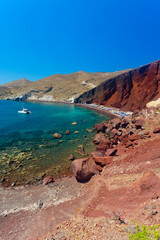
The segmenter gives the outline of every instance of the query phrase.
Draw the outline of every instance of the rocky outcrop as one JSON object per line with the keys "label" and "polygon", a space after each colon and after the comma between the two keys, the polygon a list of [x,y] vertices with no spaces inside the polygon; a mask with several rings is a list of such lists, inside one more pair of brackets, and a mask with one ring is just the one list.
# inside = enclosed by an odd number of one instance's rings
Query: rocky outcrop
{"label": "rocky outcrop", "polygon": [[96,174],[100,172],[97,169],[95,162],[90,158],[85,158],[83,159],[77,159],[72,162],[72,168],[75,178],[76,176],[77,181],[84,182],[90,180],[91,177]]}
{"label": "rocky outcrop", "polygon": [[16,95],[12,97],[7,97],[6,100],[20,101],[25,101],[32,95],[29,93],[25,93],[27,94],[17,95]]}
{"label": "rocky outcrop", "polygon": [[116,107],[124,110],[128,110],[133,111],[137,109],[143,109],[146,105],[146,104],[160,95],[160,60],[144,66],[143,66],[125,73],[110,79],[104,82],[97,87],[81,95],[79,98],[75,99],[75,103],[92,103],[99,104]]}

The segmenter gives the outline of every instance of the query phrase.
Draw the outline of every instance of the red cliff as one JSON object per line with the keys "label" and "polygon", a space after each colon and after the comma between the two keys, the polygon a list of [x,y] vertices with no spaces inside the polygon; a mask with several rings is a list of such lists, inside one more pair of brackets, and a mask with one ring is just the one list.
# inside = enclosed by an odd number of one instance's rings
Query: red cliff
{"label": "red cliff", "polygon": [[107,106],[111,106],[119,108],[123,110],[128,110],[132,111],[144,108],[147,103],[152,100],[159,97],[160,93],[160,60],[143,66],[122,74],[118,76],[105,81],[97,87],[81,95],[79,98],[75,99],[75,103],[92,103],[101,104]]}

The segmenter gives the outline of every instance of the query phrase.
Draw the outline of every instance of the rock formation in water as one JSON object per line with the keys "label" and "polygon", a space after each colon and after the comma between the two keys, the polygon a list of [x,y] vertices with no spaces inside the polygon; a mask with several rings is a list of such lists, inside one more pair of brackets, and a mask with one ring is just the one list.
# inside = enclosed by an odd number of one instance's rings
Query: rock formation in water
{"label": "rock formation in water", "polygon": [[75,103],[93,103],[116,107],[124,110],[128,110],[133,111],[137,109],[143,109],[146,105],[150,101],[159,97],[160,93],[160,60],[154,62],[119,75],[104,82],[97,87],[91,90],[86,92],[76,99],[75,98]]}

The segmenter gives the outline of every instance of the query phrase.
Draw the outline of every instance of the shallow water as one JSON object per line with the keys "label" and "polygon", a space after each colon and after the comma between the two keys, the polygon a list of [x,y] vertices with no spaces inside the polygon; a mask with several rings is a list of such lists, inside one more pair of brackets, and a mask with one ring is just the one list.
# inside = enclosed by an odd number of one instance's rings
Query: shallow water
{"label": "shallow water", "polygon": [[[33,182],[39,180],[44,173],[48,175],[51,174],[57,176],[65,172],[70,163],[68,159],[69,155],[72,154],[77,158],[85,157],[83,156],[82,145],[84,148],[87,155],[95,148],[91,143],[91,139],[95,132],[88,132],[86,129],[92,129],[95,124],[104,121],[108,121],[108,117],[97,113],[94,111],[77,106],[66,104],[40,103],[6,101],[0,100],[0,178],[9,183],[18,182],[16,183],[25,182]],[[17,113],[24,107],[29,109],[32,113],[30,115]],[[52,137],[55,132],[62,134],[61,139],[56,139]],[[64,132],[69,129],[71,133],[67,136]],[[77,122],[77,125],[72,125],[73,122]]]}

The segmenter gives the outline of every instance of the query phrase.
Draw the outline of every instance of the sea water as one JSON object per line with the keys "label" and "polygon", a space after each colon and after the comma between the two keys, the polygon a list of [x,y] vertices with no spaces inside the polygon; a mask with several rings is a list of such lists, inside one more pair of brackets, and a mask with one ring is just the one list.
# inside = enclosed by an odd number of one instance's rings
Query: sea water
{"label": "sea water", "polygon": [[[95,112],[89,109],[69,104],[41,103],[25,102],[21,102],[0,100],[0,179],[10,184],[14,182],[15,183],[33,182],[41,179],[43,174],[57,176],[65,172],[69,168],[71,161],[68,159],[71,153],[77,158],[82,158],[91,153],[94,147],[91,143],[93,137],[95,133],[92,131],[94,124],[104,121],[108,121],[108,117]],[[30,110],[32,114],[22,114],[17,112],[23,108],[26,108]],[[55,139],[53,136],[54,133],[59,133],[63,136],[59,139]],[[64,134],[67,130],[71,131],[69,135]],[[78,123],[73,126],[72,122]]]}

